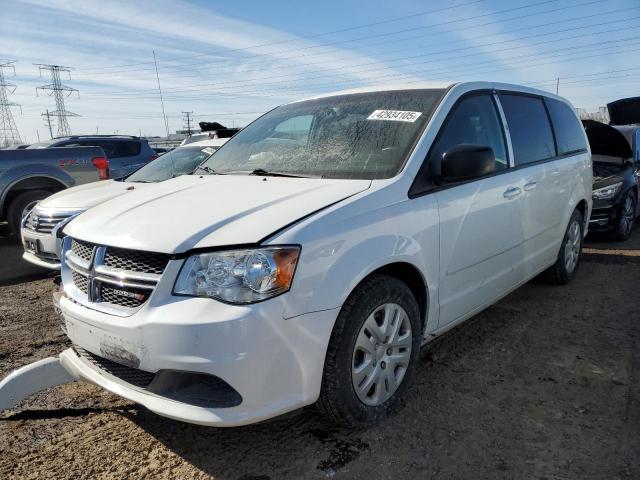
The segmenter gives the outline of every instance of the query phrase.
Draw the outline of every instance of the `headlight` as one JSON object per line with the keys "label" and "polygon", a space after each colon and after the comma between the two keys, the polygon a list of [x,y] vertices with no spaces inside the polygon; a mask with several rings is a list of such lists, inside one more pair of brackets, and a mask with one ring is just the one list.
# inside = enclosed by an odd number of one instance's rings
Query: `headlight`
{"label": "headlight", "polygon": [[258,302],[288,291],[291,285],[301,248],[297,246],[285,246],[211,252],[195,255],[188,258],[181,269],[175,284],[173,294],[214,298],[228,303],[243,304]]}
{"label": "headlight", "polygon": [[622,181],[602,188],[597,189],[592,192],[592,198],[595,200],[601,200],[610,199],[614,197],[618,192],[622,185]]}

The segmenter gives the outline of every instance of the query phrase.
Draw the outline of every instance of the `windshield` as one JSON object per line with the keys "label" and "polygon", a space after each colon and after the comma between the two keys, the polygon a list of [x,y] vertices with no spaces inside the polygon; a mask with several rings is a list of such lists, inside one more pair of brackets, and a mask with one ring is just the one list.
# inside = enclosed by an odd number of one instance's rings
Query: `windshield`
{"label": "windshield", "polygon": [[126,182],[160,182],[175,177],[191,173],[197,166],[214,153],[217,148],[212,146],[202,147],[179,147],[171,151],[148,163],[126,178]]}
{"label": "windshield", "polygon": [[193,134],[183,140],[182,145],[186,145],[192,143],[201,141],[206,140],[210,137],[208,133],[204,133],[202,134]]}
{"label": "windshield", "polygon": [[210,173],[278,173],[299,176],[351,179],[371,179],[390,178],[398,173],[444,92],[440,89],[424,90],[402,90],[343,95],[299,102],[279,107],[261,117],[239,132],[217,153],[201,165]]}

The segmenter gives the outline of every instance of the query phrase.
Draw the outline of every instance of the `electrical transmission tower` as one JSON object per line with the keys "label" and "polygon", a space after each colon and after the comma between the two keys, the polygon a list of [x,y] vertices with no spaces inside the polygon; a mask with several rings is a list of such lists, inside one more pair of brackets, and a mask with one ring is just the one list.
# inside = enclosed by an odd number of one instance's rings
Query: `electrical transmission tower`
{"label": "electrical transmission tower", "polygon": [[78,114],[65,110],[64,97],[70,95],[75,92],[79,95],[78,90],[63,84],[60,78],[60,72],[65,72],[69,73],[69,78],[71,68],[57,65],[41,64],[34,64],[39,67],[41,77],[43,70],[50,72],[52,83],[37,87],[35,91],[42,90],[50,91],[49,95],[53,95],[56,103],[56,110],[47,113],[57,118],[57,136],[61,137],[71,135],[71,131],[66,117],[80,116]]}
{"label": "electrical transmission tower", "polygon": [[7,91],[11,95],[15,90],[16,86],[14,84],[6,83],[4,75],[4,69],[12,69],[15,76],[15,69],[13,65],[14,61],[8,61],[0,64],[0,148],[8,147],[22,143],[21,139],[12,115],[11,108],[20,104],[9,103]]}
{"label": "electrical transmission tower", "polygon": [[188,133],[188,135],[191,135],[192,131],[191,130],[191,126],[193,111],[181,111],[184,116],[184,122],[186,122],[186,129]]}
{"label": "electrical transmission tower", "polygon": [[45,121],[45,126],[47,126],[50,134],[50,138],[53,139],[53,132],[52,123],[51,116],[52,118],[52,114],[47,108],[46,113],[41,114]]}

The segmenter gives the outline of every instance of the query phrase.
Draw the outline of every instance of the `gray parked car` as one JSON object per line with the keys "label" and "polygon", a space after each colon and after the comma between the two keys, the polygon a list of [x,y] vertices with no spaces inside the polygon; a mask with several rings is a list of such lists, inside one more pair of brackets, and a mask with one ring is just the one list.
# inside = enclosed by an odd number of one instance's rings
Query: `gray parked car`
{"label": "gray parked car", "polygon": [[77,148],[0,150],[0,221],[7,221],[14,235],[19,235],[21,218],[39,201],[54,193],[72,186],[109,178],[109,162],[101,147],[75,147]]}
{"label": "gray parked car", "polygon": [[79,135],[81,136],[61,137],[55,138],[51,140],[30,145],[28,149],[86,146],[93,146],[102,148],[108,159],[111,178],[119,178],[128,175],[150,161],[158,157],[156,151],[149,146],[147,140],[135,136],[115,135]]}

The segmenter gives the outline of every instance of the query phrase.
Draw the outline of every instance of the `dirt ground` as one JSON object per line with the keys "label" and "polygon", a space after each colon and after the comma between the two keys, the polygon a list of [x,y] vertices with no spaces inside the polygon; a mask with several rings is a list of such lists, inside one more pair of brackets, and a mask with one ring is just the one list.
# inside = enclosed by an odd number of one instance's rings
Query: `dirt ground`
{"label": "dirt ground", "polygon": [[[164,419],[89,384],[77,383],[61,386],[31,397],[18,409],[0,417],[0,478],[208,478],[253,480],[339,477],[363,479],[392,478],[435,478],[640,479],[640,230],[630,242],[610,245],[601,242],[590,245],[574,283],[565,287],[551,287],[535,279],[428,348],[423,354],[414,383],[399,410],[381,424],[365,431],[345,431],[330,426],[312,407],[264,424],[234,429],[219,429],[195,426]],[[60,352],[67,345],[51,307],[49,278],[0,287],[0,377],[19,366]]]}

